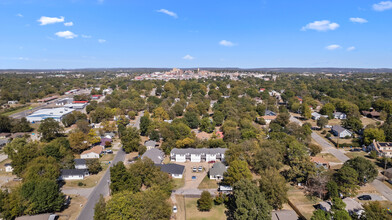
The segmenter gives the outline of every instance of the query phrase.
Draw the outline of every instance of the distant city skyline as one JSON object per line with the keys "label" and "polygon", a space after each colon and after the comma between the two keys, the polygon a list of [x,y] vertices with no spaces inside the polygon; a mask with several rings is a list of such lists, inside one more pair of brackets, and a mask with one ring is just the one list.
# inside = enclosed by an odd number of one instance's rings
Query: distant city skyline
{"label": "distant city skyline", "polygon": [[314,2],[310,0],[298,1],[283,0],[219,1],[197,1],[161,0],[139,1],[113,0],[59,0],[55,1],[35,0],[1,0],[0,5],[0,26],[2,30],[0,37],[0,69],[53,69],[137,67],[165,68],[228,67],[251,68],[276,67],[327,67],[350,68],[392,68],[392,46],[390,25],[392,20],[392,1],[372,0],[335,0]]}

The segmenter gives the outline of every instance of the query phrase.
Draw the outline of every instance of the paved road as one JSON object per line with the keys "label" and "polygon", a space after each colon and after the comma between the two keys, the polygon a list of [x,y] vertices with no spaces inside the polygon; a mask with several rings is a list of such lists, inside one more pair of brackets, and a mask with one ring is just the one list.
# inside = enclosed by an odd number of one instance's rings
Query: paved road
{"label": "paved road", "polygon": [[[101,179],[99,183],[93,190],[88,198],[87,202],[83,208],[77,219],[80,220],[92,220],[94,215],[94,208],[99,199],[101,194],[105,196],[109,195],[110,171],[109,167]],[[116,163],[122,161],[124,161],[125,155],[126,154],[122,149],[117,152],[117,153],[113,161],[111,166]]]}
{"label": "paved road", "polygon": [[[93,190],[88,198],[87,202],[83,208],[77,219],[80,220],[92,220],[94,215],[94,209],[95,205],[98,201],[101,194],[105,196],[109,195],[110,173],[110,167],[109,167],[103,176],[98,184]],[[114,164],[116,164],[121,161],[121,162],[125,160],[125,157],[126,153],[122,150],[124,149],[120,148],[112,162],[111,166]],[[141,115],[142,117],[144,113],[143,112],[137,116],[134,126],[140,129],[140,121]]]}
{"label": "paved road", "polygon": [[[345,154],[334,147],[325,140],[315,132],[312,132],[312,137],[323,149],[323,150],[327,151],[333,155],[338,159],[343,162],[344,162],[350,159],[345,155]],[[381,181],[379,179],[375,179],[372,183],[369,183],[381,194],[387,199],[392,202],[392,189],[387,186]],[[290,121],[295,122],[301,125],[303,124],[297,119],[292,116],[291,115]]]}

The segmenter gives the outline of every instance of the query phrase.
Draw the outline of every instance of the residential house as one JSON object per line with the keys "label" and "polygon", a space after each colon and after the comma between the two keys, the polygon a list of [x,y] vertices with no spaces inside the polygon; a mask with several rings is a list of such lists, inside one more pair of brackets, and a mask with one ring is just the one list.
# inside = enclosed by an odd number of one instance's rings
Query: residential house
{"label": "residential house", "polygon": [[15,220],[54,220],[58,219],[59,216],[57,214],[45,213],[43,214],[33,215],[16,217]]}
{"label": "residential house", "polygon": [[317,156],[315,157],[311,157],[311,161],[316,164],[317,169],[318,168],[323,167],[325,169],[329,169],[330,167],[330,165],[328,161],[322,157],[317,157]]}
{"label": "residential house", "polygon": [[[350,214],[355,213],[360,216],[363,212],[363,208],[361,204],[352,198],[347,197],[343,199],[343,201],[346,205],[345,210],[350,213]],[[321,209],[330,213],[332,205],[331,201],[323,201],[318,204],[319,209]]]}
{"label": "residential house", "polygon": [[321,114],[317,113],[318,112],[315,112],[311,113],[311,115],[313,120],[319,120],[321,118]]}
{"label": "residential house", "polygon": [[225,194],[231,193],[233,190],[234,189],[230,186],[228,186],[220,185],[218,189],[219,192]]}
{"label": "residential house", "polygon": [[9,139],[0,139],[0,149],[6,145],[8,142],[9,144]]}
{"label": "residential house", "polygon": [[10,105],[14,104],[18,104],[18,101],[16,100],[12,100],[14,101],[8,101],[9,106]]}
{"label": "residential house", "polygon": [[3,166],[5,166],[5,170],[8,174],[9,173],[13,172],[13,168],[11,164],[12,163],[7,163]]}
{"label": "residential house", "polygon": [[157,164],[155,165],[160,167],[162,172],[168,173],[172,178],[176,178],[179,179],[183,178],[183,174],[185,169],[185,166],[176,164]]}
{"label": "residential house", "polygon": [[224,161],[225,151],[228,149],[224,148],[213,148],[209,149],[205,148],[201,148],[197,149],[193,148],[187,148],[183,149],[173,148],[170,154],[171,161],[178,162],[184,162],[188,161],[193,162],[200,162],[205,161],[207,162],[221,160],[219,161]]}
{"label": "residential house", "polygon": [[11,137],[11,133],[0,133],[0,139],[3,139]]}
{"label": "residential house", "polygon": [[95,99],[96,100],[102,97],[102,95],[92,95],[92,99]]}
{"label": "residential house", "polygon": [[85,176],[88,176],[89,174],[88,170],[86,169],[62,169],[60,179],[63,180],[83,180]]}
{"label": "residential house", "polygon": [[106,146],[110,146],[112,142],[112,139],[111,138],[103,137],[105,138],[101,138],[101,143],[99,145],[106,147]]}
{"label": "residential house", "polygon": [[147,150],[141,157],[142,159],[147,158],[151,159],[154,163],[155,164],[161,164],[163,162],[165,155],[162,151],[156,148],[154,148]]}
{"label": "residential house", "polygon": [[75,165],[75,169],[88,169],[88,167],[85,159],[74,159]]}
{"label": "residential house", "polygon": [[381,114],[381,113],[376,111],[376,110],[373,109],[372,111],[362,111],[362,114],[367,117],[372,118],[376,118],[376,119],[380,118]]}
{"label": "residential house", "polygon": [[202,131],[203,132],[196,131],[196,138],[200,139],[201,140],[207,140],[209,139],[211,135],[206,132]]}
{"label": "residential house", "polygon": [[222,180],[223,178],[223,174],[227,171],[227,167],[222,163],[220,162],[216,162],[209,171],[209,178],[211,179],[218,180]]}
{"label": "residential house", "polygon": [[113,139],[115,137],[115,133],[113,132],[107,132],[104,134],[104,138]]}
{"label": "residential house", "polygon": [[299,218],[295,211],[293,210],[275,210],[277,211],[272,211],[271,216],[273,217],[270,219],[275,220],[298,220]]}
{"label": "residential house", "polygon": [[270,124],[271,122],[277,118],[277,114],[275,112],[268,110],[266,110],[264,116],[261,117],[265,120],[266,124]]}
{"label": "residential house", "polygon": [[375,140],[373,140],[372,144],[371,144],[367,147],[367,151],[377,151],[377,153],[381,156],[383,156],[391,158],[392,156],[392,142],[379,142]]}
{"label": "residential house", "polygon": [[335,112],[334,114],[333,112],[333,117],[336,119],[341,119],[339,120],[347,119],[347,115],[345,113],[339,112]]}
{"label": "residential house", "polygon": [[333,126],[332,126],[331,130],[334,135],[339,137],[340,138],[344,138],[348,136],[351,137],[352,135],[352,133],[348,130],[339,125],[335,125]]}
{"label": "residential house", "polygon": [[147,150],[150,150],[157,147],[158,146],[157,142],[152,140],[149,140],[145,142],[144,145],[146,146]]}
{"label": "residential house", "polygon": [[101,146],[94,146],[94,147],[81,153],[81,159],[86,159],[99,158],[104,148]]}
{"label": "residential house", "polygon": [[298,96],[294,97],[299,101],[300,105],[301,103],[302,105],[303,101],[302,97]]}

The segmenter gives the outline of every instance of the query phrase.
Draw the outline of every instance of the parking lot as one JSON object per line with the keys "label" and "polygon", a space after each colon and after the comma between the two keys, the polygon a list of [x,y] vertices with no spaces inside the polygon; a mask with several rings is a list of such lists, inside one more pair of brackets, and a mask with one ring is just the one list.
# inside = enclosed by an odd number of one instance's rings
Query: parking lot
{"label": "parking lot", "polygon": [[[200,163],[194,162],[188,162],[190,161],[183,163],[175,163],[177,164],[185,166],[184,175],[185,185],[180,189],[197,189],[199,185],[206,175],[207,175],[208,171],[213,165],[206,162],[198,162]],[[204,168],[201,172],[193,172],[193,168],[196,167],[197,171],[200,165]],[[192,177],[196,178],[197,179],[192,179]]]}

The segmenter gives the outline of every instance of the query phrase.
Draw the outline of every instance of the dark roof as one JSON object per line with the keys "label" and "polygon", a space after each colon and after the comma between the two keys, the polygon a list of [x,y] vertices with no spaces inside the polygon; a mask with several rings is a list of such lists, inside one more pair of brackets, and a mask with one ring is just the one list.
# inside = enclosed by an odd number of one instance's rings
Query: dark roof
{"label": "dark roof", "polygon": [[209,174],[212,176],[220,175],[222,176],[225,171],[226,173],[227,168],[226,167],[223,163],[219,162],[216,162],[210,170],[209,169]]}
{"label": "dark roof", "polygon": [[52,220],[56,219],[57,214],[44,213],[46,214],[42,214],[30,216],[21,216],[16,218],[15,220]]}
{"label": "dark roof", "polygon": [[276,116],[277,114],[275,112],[268,110],[265,111],[265,116]]}
{"label": "dark roof", "polygon": [[64,176],[69,176],[80,175],[84,175],[88,172],[87,169],[62,169],[61,171],[61,175]]}
{"label": "dark roof", "polygon": [[86,160],[84,159],[74,159],[75,165],[85,165],[86,164]]}
{"label": "dark roof", "polygon": [[11,163],[7,163],[3,165],[6,166],[4,167],[11,166],[13,165]]}
{"label": "dark roof", "polygon": [[183,165],[173,164],[156,164],[157,167],[158,165],[161,169],[161,171],[171,174],[183,174],[185,167]]}

